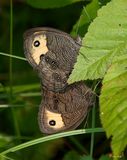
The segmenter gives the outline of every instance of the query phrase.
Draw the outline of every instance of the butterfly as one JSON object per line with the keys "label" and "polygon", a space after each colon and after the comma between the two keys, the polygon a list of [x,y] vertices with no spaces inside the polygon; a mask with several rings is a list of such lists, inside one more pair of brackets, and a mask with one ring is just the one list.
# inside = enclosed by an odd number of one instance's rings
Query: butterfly
{"label": "butterfly", "polygon": [[78,53],[81,46],[80,42],[72,38],[69,34],[55,29],[43,27],[39,28],[31,29],[25,32],[24,37],[24,52],[26,57],[28,61],[31,65],[37,72],[41,82],[42,96],[43,94],[38,115],[38,119],[40,130],[44,133],[51,134],[67,130],[72,130],[79,126],[86,116],[88,112],[90,107],[93,103],[93,93],[90,88],[87,87],[82,81],[69,85],[67,81],[73,69],[75,63],[77,59]]}

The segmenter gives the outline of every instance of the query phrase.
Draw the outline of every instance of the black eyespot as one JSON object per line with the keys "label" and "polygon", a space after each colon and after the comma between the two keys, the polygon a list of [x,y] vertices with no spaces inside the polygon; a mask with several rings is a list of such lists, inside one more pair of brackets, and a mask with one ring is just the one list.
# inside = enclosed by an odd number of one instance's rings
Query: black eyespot
{"label": "black eyespot", "polygon": [[56,125],[56,121],[54,120],[50,120],[49,123],[49,125],[54,126]]}
{"label": "black eyespot", "polygon": [[37,39],[34,43],[34,46],[37,47],[41,44],[40,43]]}

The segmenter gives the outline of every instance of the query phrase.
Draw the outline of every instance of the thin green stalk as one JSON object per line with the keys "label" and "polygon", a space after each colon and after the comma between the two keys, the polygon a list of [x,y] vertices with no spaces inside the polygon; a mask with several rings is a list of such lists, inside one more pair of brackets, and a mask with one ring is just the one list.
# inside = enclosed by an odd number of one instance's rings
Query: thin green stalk
{"label": "thin green stalk", "polygon": [[[95,108],[96,100],[96,96],[95,98],[95,102],[92,109],[92,123],[91,127],[94,128],[95,128],[95,116],[96,112]],[[94,134],[92,131],[91,136],[91,141],[90,150],[90,154],[91,160],[93,156],[94,144]],[[95,86],[93,90],[94,94],[95,92],[95,91],[100,82],[101,81],[98,81]]]}
{"label": "thin green stalk", "polygon": [[[13,53],[13,0],[10,0],[10,55],[14,54]],[[12,76],[13,71],[12,68],[13,70],[12,65],[12,56],[10,56],[9,63],[9,78],[10,84],[9,99],[9,103],[12,104],[13,89],[13,74]],[[15,131],[18,137],[19,135],[20,137],[20,133],[16,117],[14,108],[12,106],[11,110],[13,118],[14,123]]]}
{"label": "thin green stalk", "polygon": [[13,58],[25,61],[27,61],[27,59],[23,57],[16,56],[14,55],[1,52],[0,51],[0,55],[1,55]]}
{"label": "thin green stalk", "polygon": [[[90,150],[90,154],[91,160],[93,156],[94,142],[94,132],[92,132],[91,135],[91,141]],[[94,104],[92,111],[92,128],[95,128],[95,106]]]}
{"label": "thin green stalk", "polygon": [[[28,109],[28,105],[26,104],[27,105],[22,104],[24,105],[20,104],[12,104],[14,105],[6,104],[0,104],[0,109],[3,108],[23,108],[27,107]],[[39,104],[32,104],[31,107],[33,106],[38,108],[39,106]]]}
{"label": "thin green stalk", "polygon": [[0,160],[15,160],[11,158],[3,155],[0,157]]}
{"label": "thin green stalk", "polygon": [[[13,94],[21,93],[32,90],[39,89],[40,86],[39,83],[35,83],[31,84],[20,85],[14,86],[13,84]],[[9,91],[9,87],[6,87],[6,93],[10,92]],[[1,87],[0,91],[2,92],[3,89]],[[35,91],[34,90],[34,92],[35,92]]]}
{"label": "thin green stalk", "polygon": [[88,133],[86,134],[91,133],[96,133],[94,132],[98,133],[103,132],[105,131],[101,128],[95,128],[91,129],[91,128],[89,129],[82,129],[71,131],[60,133],[55,134],[43,137],[33,140],[26,142],[11,148],[0,153],[0,156],[2,156],[12,152],[15,152],[28,147],[44,142],[51,141],[49,140],[54,140],[60,138],[75,135],[85,134]]}
{"label": "thin green stalk", "polygon": [[85,12],[87,17],[88,17],[90,23],[91,21],[92,23],[92,20],[89,14],[86,9],[86,7],[83,8]]}

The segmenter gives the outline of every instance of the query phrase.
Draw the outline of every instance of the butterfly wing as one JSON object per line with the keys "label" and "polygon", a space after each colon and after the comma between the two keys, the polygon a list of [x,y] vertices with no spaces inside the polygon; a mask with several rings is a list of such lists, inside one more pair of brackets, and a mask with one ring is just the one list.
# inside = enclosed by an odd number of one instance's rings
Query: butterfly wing
{"label": "butterfly wing", "polygon": [[39,76],[41,79],[42,84],[50,90],[55,91],[59,91],[63,89],[67,86],[67,80],[73,68],[76,61],[76,60],[80,46],[74,39],[70,37],[70,35],[64,32],[54,29],[49,28],[45,28],[41,27],[43,28],[35,28],[27,31],[24,36],[24,49],[26,57],[31,65],[38,71]]}
{"label": "butterfly wing", "polygon": [[44,91],[44,99],[41,104],[40,106],[39,117],[38,115],[39,124],[40,128],[43,133],[50,134],[63,131],[66,130],[70,130],[74,129],[83,121],[87,114],[89,109],[89,106],[92,105],[93,94],[91,90],[82,82],[80,82],[67,87],[64,92],[59,93],[55,93],[51,91],[45,90]]}

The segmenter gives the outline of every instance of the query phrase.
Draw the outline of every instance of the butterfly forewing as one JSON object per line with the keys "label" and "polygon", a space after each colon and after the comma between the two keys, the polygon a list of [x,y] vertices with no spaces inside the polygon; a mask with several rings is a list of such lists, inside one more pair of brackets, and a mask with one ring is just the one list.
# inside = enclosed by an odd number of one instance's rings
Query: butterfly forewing
{"label": "butterfly forewing", "polygon": [[59,91],[63,89],[67,86],[67,80],[72,71],[72,70],[76,61],[80,46],[74,39],[70,37],[70,35],[64,32],[57,30],[49,28],[45,28],[41,27],[43,28],[35,28],[27,31],[24,35],[24,48],[26,57],[31,65],[37,70],[40,78],[41,78],[42,84],[50,90],[55,91]]}

